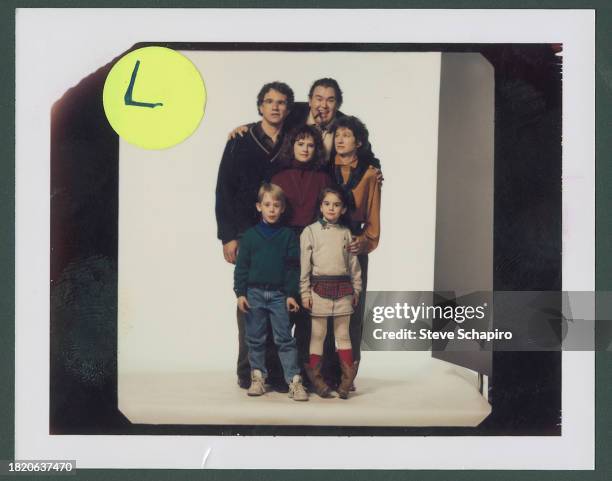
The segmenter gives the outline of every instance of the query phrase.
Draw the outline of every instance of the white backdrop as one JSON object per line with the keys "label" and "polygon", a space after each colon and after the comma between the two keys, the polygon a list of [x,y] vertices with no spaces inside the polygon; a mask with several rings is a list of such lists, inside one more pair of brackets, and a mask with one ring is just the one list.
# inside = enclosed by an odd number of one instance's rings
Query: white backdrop
{"label": "white backdrop", "polygon": [[194,135],[178,146],[162,151],[146,151],[121,140],[120,151],[119,263],[119,373],[150,371],[156,372],[195,371],[234,366],[237,350],[234,294],[232,290],[233,268],[223,260],[220,242],[216,238],[214,195],[218,166],[229,131],[234,127],[257,119],[256,96],[262,84],[276,80],[284,81],[294,89],[296,100],[305,101],[312,81],[322,77],[334,77],[344,92],[343,112],[360,117],[368,126],[374,151],[380,159],[385,177],[382,199],[381,243],[370,257],[368,290],[431,290],[433,286],[437,141],[440,53],[253,52],[184,51],[200,71],[207,88],[207,103],[203,121]]}
{"label": "white backdrop", "polygon": [[[591,10],[349,10],[79,9],[16,9],[16,220],[15,341],[15,459],[77,459],[80,467],[165,468],[279,468],[264,452],[277,452],[287,468],[299,469],[303,451],[317,449],[323,465],[332,468],[348,468],[337,452],[350,453],[351,469],[594,469],[594,352],[565,352],[563,358],[563,435],[558,437],[462,437],[460,451],[455,437],[294,437],[289,444],[281,437],[125,436],[49,435],[49,186],[49,144],[50,116],[44,114],[66,89],[137,42],[145,39],[219,42],[415,42],[454,43],[563,42],[563,290],[594,290],[594,252],[595,12]],[[317,25],[317,29],[294,27],[298,25]],[[260,28],[274,20],[274,28]],[[213,448],[214,456],[205,457]]]}

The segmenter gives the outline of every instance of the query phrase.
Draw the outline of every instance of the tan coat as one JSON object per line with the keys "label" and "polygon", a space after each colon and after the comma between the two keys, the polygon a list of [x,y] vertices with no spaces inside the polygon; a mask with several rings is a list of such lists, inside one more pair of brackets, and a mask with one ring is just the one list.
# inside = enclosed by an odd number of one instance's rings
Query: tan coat
{"label": "tan coat", "polygon": [[[377,173],[375,168],[370,166],[352,192],[355,200],[356,209],[351,214],[351,220],[355,222],[360,222],[364,224],[364,229],[362,233],[356,237],[366,242],[367,248],[365,254],[372,252],[378,245],[380,237],[380,217],[381,195],[380,185],[377,179]],[[347,183],[352,169],[356,168],[358,161],[356,157],[350,164],[343,165],[338,155],[334,163],[340,166],[341,174],[345,183]]]}

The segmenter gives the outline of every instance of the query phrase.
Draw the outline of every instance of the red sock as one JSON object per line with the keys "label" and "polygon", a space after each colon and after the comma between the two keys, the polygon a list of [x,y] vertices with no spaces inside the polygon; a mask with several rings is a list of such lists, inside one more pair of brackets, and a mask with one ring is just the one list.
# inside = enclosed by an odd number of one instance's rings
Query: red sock
{"label": "red sock", "polygon": [[310,354],[309,363],[309,367],[314,369],[319,363],[321,359],[322,356],[317,354]]}
{"label": "red sock", "polygon": [[352,365],[353,363],[353,358],[352,349],[338,349],[338,355],[341,361],[345,363],[345,364]]}

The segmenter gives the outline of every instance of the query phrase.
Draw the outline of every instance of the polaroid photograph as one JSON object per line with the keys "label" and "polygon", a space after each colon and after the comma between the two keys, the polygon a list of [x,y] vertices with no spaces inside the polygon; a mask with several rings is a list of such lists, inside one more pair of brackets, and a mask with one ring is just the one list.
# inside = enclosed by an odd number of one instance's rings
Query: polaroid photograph
{"label": "polaroid photograph", "polygon": [[[594,12],[590,10],[393,10],[16,9],[16,410],[15,459],[71,459],[79,468],[194,469],[594,469],[594,351],[564,350],[555,335],[566,310],[561,291],[594,291],[595,253],[594,160]],[[574,318],[594,319],[594,306],[586,301]]]}

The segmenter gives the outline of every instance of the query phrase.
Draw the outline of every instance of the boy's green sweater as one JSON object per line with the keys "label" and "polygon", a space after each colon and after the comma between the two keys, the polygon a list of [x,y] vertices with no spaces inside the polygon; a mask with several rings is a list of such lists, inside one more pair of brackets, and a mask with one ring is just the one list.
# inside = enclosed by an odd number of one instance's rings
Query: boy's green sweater
{"label": "boy's green sweater", "polygon": [[299,292],[299,244],[297,238],[292,230],[286,227],[279,227],[270,237],[266,237],[259,228],[255,226],[247,230],[241,238],[238,253],[234,274],[234,290],[237,296],[245,296],[248,286],[265,286],[271,289],[275,288],[286,293],[288,297],[298,298]]}

